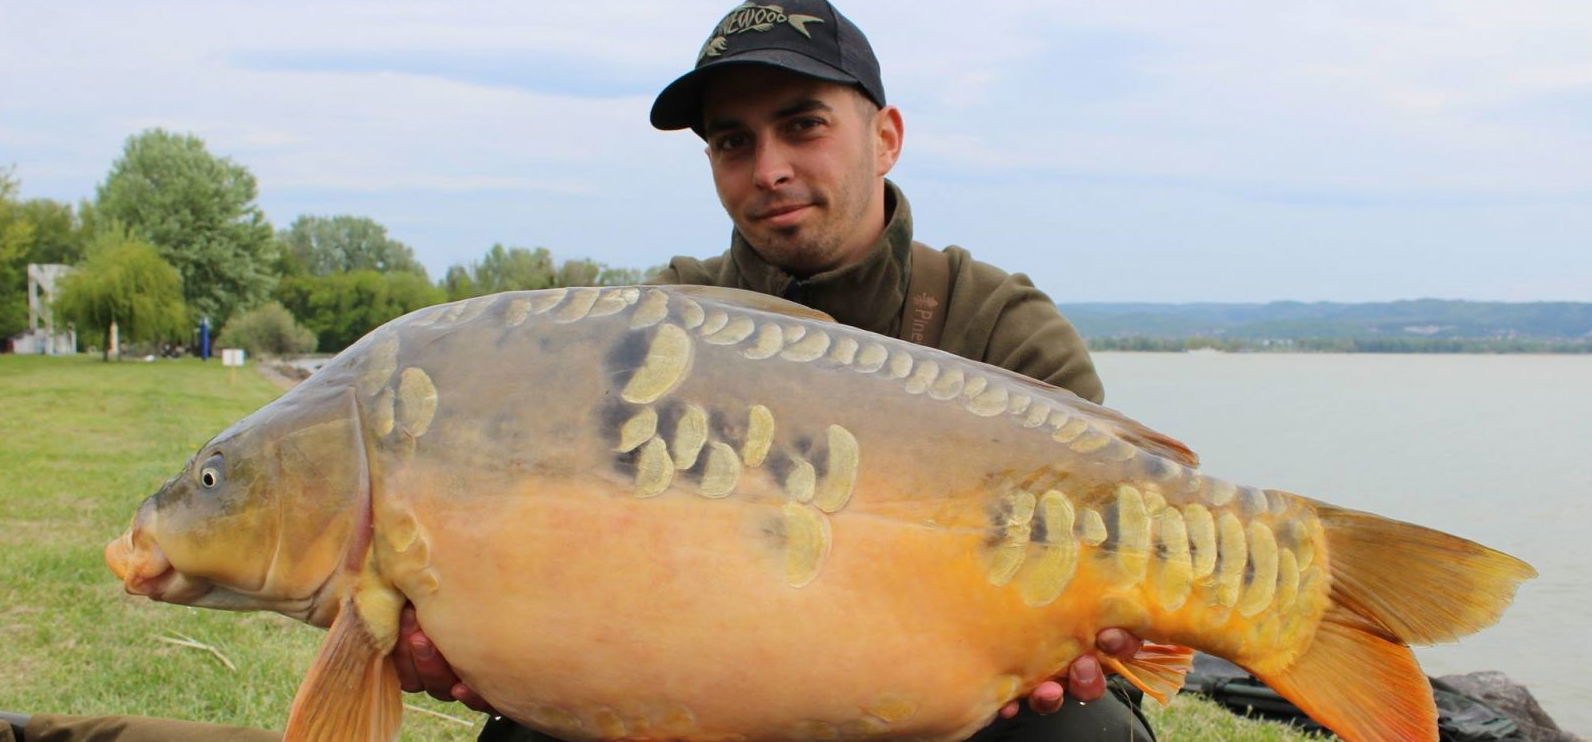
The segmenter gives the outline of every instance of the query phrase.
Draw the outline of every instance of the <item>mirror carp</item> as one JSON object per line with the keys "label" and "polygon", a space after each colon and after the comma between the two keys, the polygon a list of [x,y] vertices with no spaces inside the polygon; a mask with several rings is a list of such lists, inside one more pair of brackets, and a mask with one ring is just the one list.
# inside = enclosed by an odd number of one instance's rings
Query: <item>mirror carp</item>
{"label": "mirror carp", "polygon": [[1119,625],[1152,642],[1130,662],[1104,662],[1158,700],[1177,692],[1194,647],[1242,665],[1347,740],[1436,740],[1431,692],[1407,645],[1453,640],[1495,622],[1533,568],[1520,560],[1450,535],[1270,489],[1236,485],[1204,474],[1188,448],[1111,410],[1005,370],[835,323],[816,311],[760,294],[698,287],[613,287],[503,293],[418,310],[376,329],[296,387],[207,442],[185,468],[140,506],[127,532],[107,545],[106,560],[129,592],[172,603],[232,610],[272,610],[330,630],[288,716],[286,740],[389,740],[397,734],[402,702],[390,655],[405,600],[459,676],[504,715],[565,740],[958,740],[983,727],[999,709],[1091,650],[1098,630]]}

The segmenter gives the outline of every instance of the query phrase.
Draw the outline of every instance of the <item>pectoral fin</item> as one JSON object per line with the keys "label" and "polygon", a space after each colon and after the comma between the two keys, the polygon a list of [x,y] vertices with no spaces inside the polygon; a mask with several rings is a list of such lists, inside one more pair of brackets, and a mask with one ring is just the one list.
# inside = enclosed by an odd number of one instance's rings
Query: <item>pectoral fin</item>
{"label": "pectoral fin", "polygon": [[356,596],[345,599],[312,667],[296,693],[283,742],[389,742],[397,737],[402,711],[398,677],[390,653],[396,639],[397,614],[404,598],[388,589],[361,590]]}
{"label": "pectoral fin", "polygon": [[1184,682],[1184,678],[1191,668],[1194,654],[1192,649],[1175,645],[1147,643],[1128,661],[1124,662],[1107,655],[1099,657],[1102,663],[1128,680],[1145,693],[1164,705],[1179,691]]}

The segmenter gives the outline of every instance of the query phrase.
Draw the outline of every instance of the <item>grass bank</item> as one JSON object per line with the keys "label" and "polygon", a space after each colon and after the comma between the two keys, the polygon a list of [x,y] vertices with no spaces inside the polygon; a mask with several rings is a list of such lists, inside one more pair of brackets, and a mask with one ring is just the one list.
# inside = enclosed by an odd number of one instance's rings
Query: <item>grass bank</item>
{"label": "grass bank", "polygon": [[[125,595],[102,562],[102,545],[120,532],[140,501],[162,483],[210,436],[276,396],[279,390],[251,368],[238,373],[194,360],[104,363],[95,357],[51,358],[0,356],[0,569],[0,710],[86,714],[136,714],[278,728],[321,637],[321,632],[274,614],[237,614],[164,605]],[[1240,720],[1211,704],[1183,697],[1166,710],[1151,709],[1161,740],[1235,740],[1239,742],[1289,742],[1311,739],[1280,726]],[[404,724],[404,740],[470,740],[478,729],[410,710]],[[428,710],[476,721],[480,716],[461,707],[412,696],[405,701]]]}
{"label": "grass bank", "polygon": [[[0,710],[85,714],[139,714],[279,729],[322,632],[274,614],[238,614],[166,605],[126,596],[100,556],[105,542],[120,532],[140,501],[174,473],[207,438],[276,396],[279,390],[251,368],[232,374],[215,362],[181,361],[102,363],[97,357],[59,358],[0,356],[0,565]],[[404,740],[473,740],[472,728],[408,711]],[[478,713],[412,696],[408,703],[475,721]],[[216,653],[167,641],[188,641],[214,648]]]}

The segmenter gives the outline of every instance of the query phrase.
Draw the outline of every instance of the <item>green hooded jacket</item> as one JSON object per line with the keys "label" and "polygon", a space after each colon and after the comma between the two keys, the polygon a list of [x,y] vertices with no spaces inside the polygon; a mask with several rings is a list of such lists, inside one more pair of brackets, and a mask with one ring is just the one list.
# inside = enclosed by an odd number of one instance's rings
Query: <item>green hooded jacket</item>
{"label": "green hooded jacket", "polygon": [[[957,355],[995,365],[1068,390],[1097,404],[1103,400],[1103,387],[1081,337],[1052,301],[1022,273],[1012,274],[973,259],[967,250],[952,245],[943,251],[949,259],[951,280],[946,318],[938,348]],[[908,202],[895,184],[886,181],[887,225],[880,239],[860,262],[801,279],[764,260],[737,231],[728,252],[703,260],[677,256],[648,283],[706,285],[745,289],[789,299],[831,315],[839,322],[893,337],[900,337],[902,310],[908,294],[912,257],[912,220]]]}

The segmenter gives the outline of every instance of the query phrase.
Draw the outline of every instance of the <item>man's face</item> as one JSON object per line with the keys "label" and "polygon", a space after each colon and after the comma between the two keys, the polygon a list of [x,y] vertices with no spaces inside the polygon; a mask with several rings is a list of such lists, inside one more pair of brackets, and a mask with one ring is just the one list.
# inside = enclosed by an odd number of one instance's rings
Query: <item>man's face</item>
{"label": "man's face", "polygon": [[713,76],[703,94],[703,133],[718,195],[739,231],[764,259],[798,276],[812,275],[860,260],[883,229],[883,176],[893,164],[899,149],[900,118],[893,108],[881,111],[854,89],[769,67],[751,65],[731,67]]}

